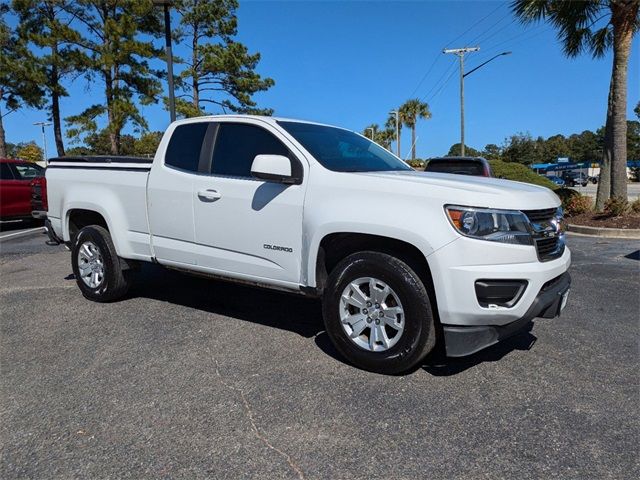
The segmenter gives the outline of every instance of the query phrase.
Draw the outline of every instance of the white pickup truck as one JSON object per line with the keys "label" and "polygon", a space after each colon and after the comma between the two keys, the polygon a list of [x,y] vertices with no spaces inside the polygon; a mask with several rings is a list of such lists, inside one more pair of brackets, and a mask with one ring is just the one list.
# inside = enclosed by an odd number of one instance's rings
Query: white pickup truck
{"label": "white pickup truck", "polygon": [[77,284],[86,298],[104,303],[124,296],[140,262],[154,262],[174,269],[321,297],[326,331],[338,349],[354,366],[391,375],[413,368],[437,346],[449,356],[468,356],[527,327],[534,317],[557,317],[566,303],[570,282],[570,255],[560,228],[562,213],[557,195],[545,188],[499,179],[417,172],[391,153],[355,132],[321,124],[266,117],[236,115],[203,117],[173,122],[165,133],[153,160],[127,157],[65,157],[52,159],[46,173],[48,197],[47,224],[51,240],[68,244]]}

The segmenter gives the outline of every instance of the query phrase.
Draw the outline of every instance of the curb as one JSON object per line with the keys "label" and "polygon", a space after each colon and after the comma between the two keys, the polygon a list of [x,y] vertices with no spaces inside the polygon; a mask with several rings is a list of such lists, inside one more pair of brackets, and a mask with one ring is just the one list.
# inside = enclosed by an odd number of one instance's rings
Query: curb
{"label": "curb", "polygon": [[640,239],[640,229],[620,229],[616,228],[594,227],[569,224],[567,226],[567,231],[580,234],[598,237],[611,238]]}

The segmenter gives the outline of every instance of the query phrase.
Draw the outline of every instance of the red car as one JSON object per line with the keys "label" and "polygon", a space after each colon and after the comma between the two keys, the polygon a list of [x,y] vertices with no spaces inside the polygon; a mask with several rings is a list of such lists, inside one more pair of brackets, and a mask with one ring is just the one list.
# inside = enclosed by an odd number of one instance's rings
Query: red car
{"label": "red car", "polygon": [[20,160],[6,159],[0,158],[0,219],[4,220],[19,219],[30,219],[33,208],[32,202],[33,198],[32,192],[37,184],[42,188],[41,184],[44,182],[44,169],[38,165],[33,163]]}

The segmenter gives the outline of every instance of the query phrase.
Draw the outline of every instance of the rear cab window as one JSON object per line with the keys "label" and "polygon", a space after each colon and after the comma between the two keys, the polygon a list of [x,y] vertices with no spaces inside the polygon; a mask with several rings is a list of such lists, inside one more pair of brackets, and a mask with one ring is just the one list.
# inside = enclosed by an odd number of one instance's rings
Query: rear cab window
{"label": "rear cab window", "polygon": [[165,165],[180,170],[188,172],[198,172],[205,138],[209,127],[213,125],[211,122],[198,122],[196,123],[188,123],[177,126],[172,133],[165,155]]}

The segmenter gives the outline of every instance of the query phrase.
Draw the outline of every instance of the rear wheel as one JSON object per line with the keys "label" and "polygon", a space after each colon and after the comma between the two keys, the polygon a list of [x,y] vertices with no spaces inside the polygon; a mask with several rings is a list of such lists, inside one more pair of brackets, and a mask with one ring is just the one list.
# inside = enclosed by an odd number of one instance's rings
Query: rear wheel
{"label": "rear wheel", "polygon": [[392,256],[377,252],[359,252],[348,257],[338,264],[329,276],[323,298],[323,313],[326,330],[336,348],[346,359],[357,367],[384,374],[398,374],[413,368],[435,347],[435,329],[429,296],[418,275],[404,262]]}
{"label": "rear wheel", "polygon": [[100,226],[95,225],[82,228],[75,237],[72,247],[72,266],[78,287],[86,298],[99,302],[108,302],[116,300],[124,296],[130,285],[129,272],[123,270],[109,233],[106,229]]}

